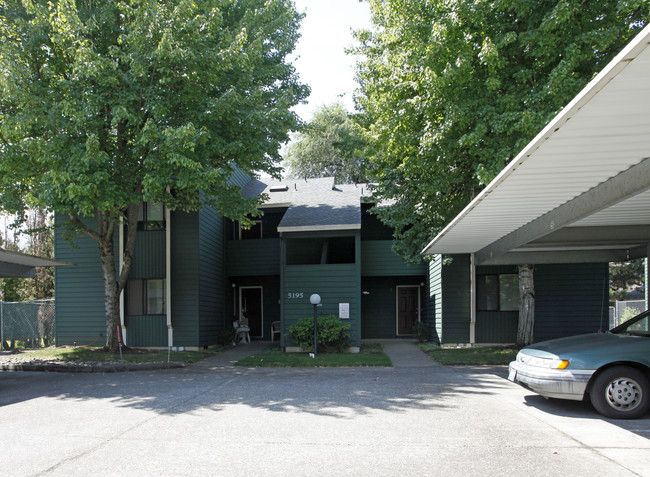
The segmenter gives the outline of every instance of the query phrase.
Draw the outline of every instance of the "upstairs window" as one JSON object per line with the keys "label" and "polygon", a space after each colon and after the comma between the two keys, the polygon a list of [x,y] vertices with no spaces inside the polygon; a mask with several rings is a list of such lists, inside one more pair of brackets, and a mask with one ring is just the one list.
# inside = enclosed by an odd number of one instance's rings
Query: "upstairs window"
{"label": "upstairs window", "polygon": [[143,202],[140,207],[138,215],[138,230],[143,230],[147,231],[156,230],[163,230],[165,227],[165,209],[163,204],[155,203]]}
{"label": "upstairs window", "polygon": [[504,274],[498,275],[481,275],[477,276],[476,290],[477,292],[477,311],[515,311],[519,309],[519,286],[517,274]]}
{"label": "upstairs window", "polygon": [[165,315],[165,279],[132,279],[127,282],[126,299],[126,307],[127,315],[133,316],[152,315]]}

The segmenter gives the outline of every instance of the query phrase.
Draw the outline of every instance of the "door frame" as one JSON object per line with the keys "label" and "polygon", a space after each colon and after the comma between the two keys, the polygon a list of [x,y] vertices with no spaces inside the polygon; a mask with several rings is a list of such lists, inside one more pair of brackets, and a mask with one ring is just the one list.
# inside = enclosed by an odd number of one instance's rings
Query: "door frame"
{"label": "door frame", "polygon": [[400,288],[417,288],[417,322],[421,322],[421,289],[420,285],[396,285],[396,296],[395,323],[396,329],[395,327],[396,336],[413,336],[416,334],[414,329],[414,332],[410,334],[399,334],[399,292]]}
{"label": "door frame", "polygon": [[[251,337],[260,338],[264,339],[264,304],[263,299],[264,295],[263,290],[263,286],[239,286],[238,302],[239,306],[238,318],[240,321],[243,317],[244,308],[243,297],[243,290],[254,289],[260,289],[260,325],[261,335],[251,335]],[[249,329],[250,327],[250,319],[249,321]]]}

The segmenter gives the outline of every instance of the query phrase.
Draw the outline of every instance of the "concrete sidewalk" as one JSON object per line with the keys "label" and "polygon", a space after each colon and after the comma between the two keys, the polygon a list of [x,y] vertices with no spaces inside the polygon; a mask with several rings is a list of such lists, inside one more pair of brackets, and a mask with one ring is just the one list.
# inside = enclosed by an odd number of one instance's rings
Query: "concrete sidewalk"
{"label": "concrete sidewalk", "polygon": [[413,367],[435,367],[440,365],[417,347],[417,342],[413,340],[393,339],[391,340],[371,340],[381,344],[385,354],[390,358],[394,368]]}
{"label": "concrete sidewalk", "polygon": [[244,344],[240,344],[228,350],[222,352],[213,357],[206,358],[191,365],[191,369],[203,369],[207,370],[234,366],[236,362],[244,358],[260,352],[270,347],[272,343],[268,341],[251,341],[250,343]]}

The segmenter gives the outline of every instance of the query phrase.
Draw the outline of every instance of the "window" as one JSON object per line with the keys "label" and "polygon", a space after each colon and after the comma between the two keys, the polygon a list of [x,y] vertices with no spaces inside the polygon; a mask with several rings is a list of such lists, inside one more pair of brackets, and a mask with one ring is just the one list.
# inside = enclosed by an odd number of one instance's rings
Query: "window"
{"label": "window", "polygon": [[256,239],[262,239],[262,221],[254,221],[250,228],[247,229],[243,228],[241,224],[239,224],[239,240]]}
{"label": "window", "polygon": [[132,279],[127,282],[126,299],[126,308],[127,315],[135,316],[142,315],[161,315],[165,314],[165,279]]}
{"label": "window", "polygon": [[143,202],[140,207],[138,214],[138,230],[161,230],[165,228],[164,208],[163,204]]}
{"label": "window", "polygon": [[499,275],[478,275],[476,284],[477,292],[477,310],[482,311],[515,311],[519,309],[519,286],[517,274],[503,274]]}

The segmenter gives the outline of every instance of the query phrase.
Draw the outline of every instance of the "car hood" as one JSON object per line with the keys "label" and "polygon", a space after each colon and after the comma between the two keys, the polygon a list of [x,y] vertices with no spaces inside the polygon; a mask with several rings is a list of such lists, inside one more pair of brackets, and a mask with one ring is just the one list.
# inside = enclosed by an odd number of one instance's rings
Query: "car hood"
{"label": "car hood", "polygon": [[557,358],[569,360],[570,368],[577,369],[596,369],[606,363],[618,361],[629,361],[643,363],[650,366],[650,338],[646,337],[623,335],[608,333],[594,333],[550,340],[534,344],[520,350],[526,354],[542,358]]}

